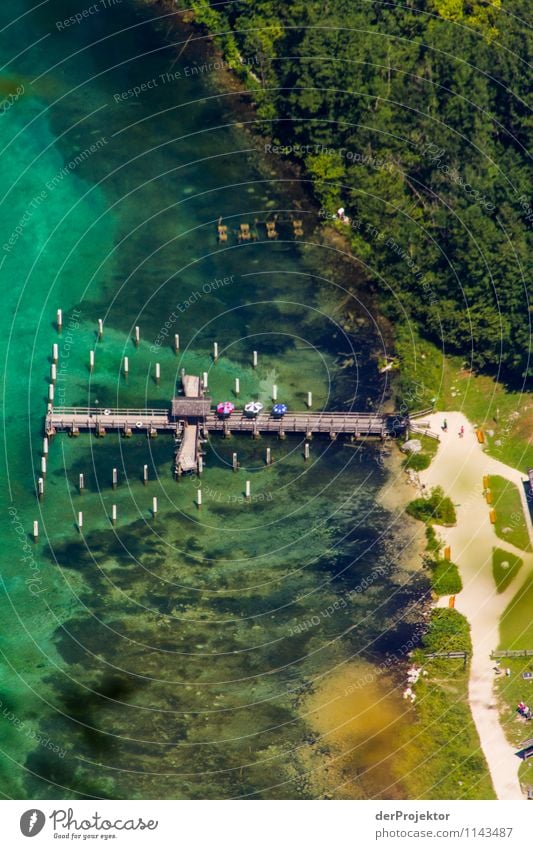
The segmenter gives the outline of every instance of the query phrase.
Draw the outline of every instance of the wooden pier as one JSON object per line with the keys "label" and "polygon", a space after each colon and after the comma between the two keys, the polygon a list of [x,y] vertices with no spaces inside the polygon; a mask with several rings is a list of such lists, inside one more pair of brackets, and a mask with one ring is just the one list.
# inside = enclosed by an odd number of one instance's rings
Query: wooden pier
{"label": "wooden pier", "polygon": [[295,433],[303,434],[310,438],[316,434],[326,434],[332,438],[342,434],[358,438],[373,436],[378,438],[395,437],[403,433],[407,426],[407,419],[398,417],[357,412],[351,413],[324,413],[289,412],[280,418],[267,413],[251,418],[236,410],[230,418],[219,417],[213,409],[205,410],[211,404],[209,399],[180,399],[173,400],[171,409],[104,409],[96,407],[50,407],[46,415],[45,430],[46,437],[52,437],[58,432],[66,432],[73,436],[85,431],[104,437],[107,431],[122,431],[127,437],[135,433],[173,433],[179,436],[187,424],[199,424],[205,437],[210,432],[230,433],[235,432],[255,434],[266,433],[281,435]]}
{"label": "wooden pier", "polygon": [[[398,421],[391,416],[362,413],[343,413],[319,412],[311,414],[307,412],[288,412],[282,417],[276,417],[268,413],[264,413],[252,418],[237,410],[228,418],[221,418],[212,410],[205,417],[203,428],[208,432],[221,432],[227,435],[232,432],[242,432],[249,433],[253,436],[263,433],[276,434],[282,436],[293,433],[304,434],[310,438],[315,434],[325,434],[333,438],[341,434],[348,435],[356,438],[372,436],[382,438],[398,434],[392,431],[398,430]],[[406,425],[402,423],[401,430],[404,430]]]}
{"label": "wooden pier", "polygon": [[122,431],[124,436],[130,436],[134,433],[146,433],[154,435],[160,432],[177,432],[180,424],[172,418],[167,410],[161,409],[123,409],[119,408],[109,409],[81,407],[56,407],[49,409],[46,416],[45,433],[47,437],[52,437],[58,432],[66,432],[75,437],[82,432],[93,432],[98,436],[105,436],[108,431]]}
{"label": "wooden pier", "polygon": [[200,457],[200,427],[196,424],[185,424],[180,432],[179,445],[175,455],[175,472],[176,476],[197,471]]}
{"label": "wooden pier", "polygon": [[204,385],[199,377],[182,374],[182,394],[173,398],[168,409],[150,408],[55,407],[49,402],[45,423],[45,437],[52,438],[57,432],[67,432],[72,438],[86,431],[102,438],[109,432],[119,432],[125,437],[131,437],[134,433],[155,437],[160,433],[173,434],[176,440],[175,471],[177,476],[196,471],[201,472],[202,464],[201,441],[207,439],[211,433],[220,433],[227,437],[234,433],[247,433],[256,438],[263,434],[277,435],[281,439],[290,434],[301,434],[309,441],[314,435],[327,434],[331,440],[342,434],[353,440],[369,438],[384,439],[404,435],[410,425],[407,416],[359,412],[287,412],[282,418],[266,411],[255,417],[246,416],[243,410],[236,410],[229,418],[217,415],[210,398],[204,396]]}

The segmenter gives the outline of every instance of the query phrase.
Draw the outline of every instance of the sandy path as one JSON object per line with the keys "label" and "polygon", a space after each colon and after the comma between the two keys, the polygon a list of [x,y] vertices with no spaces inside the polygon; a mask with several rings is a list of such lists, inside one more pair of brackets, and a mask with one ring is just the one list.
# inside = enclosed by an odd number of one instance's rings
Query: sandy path
{"label": "sandy path", "polygon": [[[499,644],[499,620],[506,607],[533,568],[533,555],[527,554],[504,542],[497,537],[489,518],[489,508],[483,496],[483,474],[498,474],[516,484],[520,490],[531,539],[533,530],[522,483],[525,475],[488,456],[478,442],[473,427],[462,413],[448,412],[423,417],[430,422],[430,429],[442,435],[439,450],[429,469],[420,474],[420,481],[429,488],[439,484],[452,499],[457,509],[457,525],[452,528],[438,528],[439,534],[451,548],[451,558],[459,566],[464,588],[456,599],[456,609],[467,617],[470,624],[473,648],[469,686],[469,699],[474,720],[498,799],[524,799],[518,780],[518,760],[501,727],[494,690],[494,673],[490,653]],[[492,575],[492,550],[495,545],[518,554],[524,560],[524,566],[504,593],[497,595]],[[445,434],[440,428],[445,417],[448,423],[448,430]],[[462,425],[465,430],[464,438],[459,438],[458,433]],[[440,599],[440,606],[447,604],[448,599]]]}

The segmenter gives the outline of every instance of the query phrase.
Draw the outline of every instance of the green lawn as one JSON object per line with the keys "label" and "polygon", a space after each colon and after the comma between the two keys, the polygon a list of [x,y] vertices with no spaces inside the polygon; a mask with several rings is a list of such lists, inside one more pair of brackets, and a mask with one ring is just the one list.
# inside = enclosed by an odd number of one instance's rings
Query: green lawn
{"label": "green lawn", "polygon": [[494,580],[498,593],[503,592],[509,585],[519,571],[523,564],[523,560],[517,556],[503,549],[497,548],[493,548],[493,560],[492,564]]}
{"label": "green lawn", "polygon": [[[512,674],[508,677],[504,674],[496,676],[496,690],[499,694],[501,722],[508,740],[518,749],[521,742],[533,736],[533,721],[526,722],[517,714],[516,707],[519,702],[524,702],[533,708],[533,680],[526,680],[522,679],[522,673],[533,671],[533,657],[527,658],[501,658],[501,669],[509,668]],[[520,765],[519,776],[522,783],[533,786],[533,759]]]}
{"label": "green lawn", "polygon": [[527,552],[531,551],[529,535],[523,511],[520,495],[516,486],[502,477],[490,475],[489,484],[493,497],[492,506],[496,512],[495,530],[498,537],[506,542],[510,543]]}
{"label": "green lawn", "polygon": [[[501,721],[507,737],[512,744],[518,748],[520,742],[533,736],[533,721],[526,723],[517,715],[516,707],[519,702],[524,702],[533,708],[533,680],[522,679],[522,673],[533,671],[533,657],[501,658],[500,663],[502,670],[508,668],[512,671],[509,677],[502,675],[496,677],[496,689],[500,697]],[[519,590],[508,606],[500,621],[500,649],[533,649],[533,574]],[[519,776],[523,784],[533,785],[533,759],[520,765]]]}
{"label": "green lawn", "polygon": [[414,707],[416,721],[404,732],[403,747],[398,747],[395,768],[405,781],[409,792],[409,799],[494,799],[495,795],[468,704],[468,663],[465,669],[462,660],[426,659],[425,651],[471,650],[469,627],[465,618],[453,609],[438,609],[431,612],[430,629],[424,638],[424,647],[413,652],[413,661],[428,672],[428,676],[422,676],[414,687],[417,697]]}
{"label": "green lawn", "polygon": [[533,574],[517,592],[505,611],[500,621],[500,649],[533,649]]}
{"label": "green lawn", "polygon": [[[487,375],[474,375],[460,357],[445,356],[437,346],[417,336],[415,327],[396,327],[396,346],[400,361],[400,371],[395,378],[397,405],[416,410],[431,406],[433,397],[436,410],[461,410],[472,423],[483,428],[486,435],[487,453],[507,464],[524,472],[533,465],[533,406],[530,395],[508,389]],[[486,431],[493,431],[492,437]]]}

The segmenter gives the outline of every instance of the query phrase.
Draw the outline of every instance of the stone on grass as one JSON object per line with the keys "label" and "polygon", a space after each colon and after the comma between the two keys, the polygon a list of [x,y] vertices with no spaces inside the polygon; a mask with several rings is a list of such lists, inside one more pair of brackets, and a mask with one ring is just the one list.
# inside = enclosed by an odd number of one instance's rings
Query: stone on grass
{"label": "stone on grass", "polygon": [[414,454],[418,453],[422,451],[422,442],[418,439],[410,439],[401,446],[401,450],[405,452]]}

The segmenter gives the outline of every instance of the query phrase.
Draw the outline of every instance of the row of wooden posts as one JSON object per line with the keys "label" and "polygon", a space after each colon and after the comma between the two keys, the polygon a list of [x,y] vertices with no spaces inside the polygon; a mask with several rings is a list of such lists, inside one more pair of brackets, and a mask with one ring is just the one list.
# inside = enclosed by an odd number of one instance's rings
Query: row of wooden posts
{"label": "row of wooden posts", "polygon": [[[244,496],[247,500],[251,500],[252,496],[251,491],[251,481],[246,479],[245,484]],[[117,505],[113,504],[111,510],[111,514],[110,518],[113,525],[116,525],[118,514]],[[33,525],[33,538],[36,543],[39,538],[39,524],[38,520],[34,520]],[[158,511],[158,499],[155,495],[152,499],[152,516],[156,518]],[[202,507],[202,488],[197,488],[196,505],[198,509]],[[78,511],[77,527],[80,532],[83,530],[83,511]],[[83,489],[83,475],[80,475],[80,493]],[[116,488],[115,478],[116,468],[113,471],[113,487]],[[146,473],[147,467],[144,467]]]}
{"label": "row of wooden posts", "polygon": [[[37,480],[37,492],[39,500],[44,499],[45,485],[45,480],[47,472],[47,464],[49,449],[49,439],[45,435],[43,442],[40,469],[40,475]],[[113,489],[118,488],[118,468],[114,467],[112,469],[111,481]],[[238,471],[240,467],[237,452],[232,452],[232,465],[233,471]],[[83,473],[79,473],[78,486],[81,495],[85,488],[85,477]],[[304,441],[303,454],[304,460],[308,460],[310,456],[310,445],[308,441]],[[272,465],[272,452],[270,447],[266,447],[265,454],[265,461],[266,465]],[[145,486],[148,482],[148,464],[143,464],[142,480]],[[200,456],[198,464],[198,475],[201,475],[203,471],[203,461]]]}
{"label": "row of wooden posts", "polygon": [[[63,321],[62,318],[62,309],[57,309],[57,320],[56,324],[58,332],[61,333]],[[140,345],[140,327],[135,325],[133,339],[136,346]],[[98,339],[102,339],[104,331],[103,319],[98,319]],[[180,348],[180,338],[179,334],[174,334],[174,349],[177,354]],[[213,358],[216,362],[219,356],[219,349],[218,342],[213,342]],[[254,368],[258,365],[258,352],[253,350],[252,357],[252,364]],[[58,345],[54,344],[53,349],[54,363],[58,363]],[[94,351],[90,351],[90,365],[94,367]],[[128,367],[127,368],[128,359],[126,356],[125,361],[125,370],[127,373]]]}
{"label": "row of wooden posts", "polygon": [[[57,377],[57,366],[59,358],[59,345],[55,342],[52,347],[52,360],[50,374],[49,395],[48,400],[53,404]],[[91,373],[95,370],[95,350],[89,350],[89,369]],[[122,371],[125,378],[129,376],[129,357],[123,357]],[[160,363],[155,362],[154,379],[156,383],[160,384],[161,372]],[[61,333],[62,325],[62,309],[57,309],[57,330]],[[218,342],[213,342],[213,361],[217,361],[219,357],[219,351]],[[134,339],[136,345],[140,345],[140,326],[135,326]],[[103,320],[98,318],[98,339],[103,338]],[[174,351],[179,352],[180,342],[179,334],[174,334]],[[234,394],[239,397],[240,391],[240,379],[235,377]],[[258,351],[252,351],[252,365],[255,369],[258,364]],[[278,400],[278,387],[274,383],[271,396],[273,402]],[[205,391],[208,387],[208,372],[203,372],[203,387]],[[312,392],[307,392],[307,408],[312,408]]]}
{"label": "row of wooden posts", "polygon": [[[44,484],[47,471],[47,459],[49,448],[49,441],[46,435],[43,439],[43,453],[41,457],[41,474],[38,479],[37,488],[39,499],[44,498]],[[118,468],[114,467],[111,475],[113,489],[118,488]],[[234,471],[238,471],[240,467],[237,452],[232,452],[232,467]],[[85,478],[83,473],[79,473],[78,486],[80,494],[85,490]],[[266,447],[265,458],[266,465],[272,465],[272,455],[270,447]],[[148,482],[148,464],[143,464],[142,480],[145,486]],[[310,446],[307,440],[304,444],[304,459],[308,461],[310,454]],[[198,470],[200,475],[204,467],[202,462]]]}
{"label": "row of wooden posts", "polygon": [[[493,496],[492,492],[490,488],[490,476],[486,474],[483,478],[483,486],[485,498],[488,505],[492,505],[493,501]],[[491,508],[489,512],[489,517],[491,524],[495,525],[496,521],[496,512],[494,508]]]}

